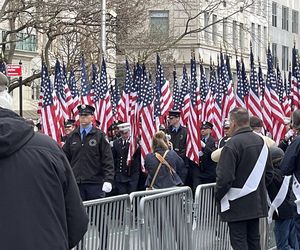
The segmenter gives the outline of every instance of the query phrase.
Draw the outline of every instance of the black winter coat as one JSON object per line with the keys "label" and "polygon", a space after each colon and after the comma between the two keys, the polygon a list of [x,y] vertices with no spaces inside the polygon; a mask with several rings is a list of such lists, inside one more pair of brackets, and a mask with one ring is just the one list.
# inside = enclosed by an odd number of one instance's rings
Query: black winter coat
{"label": "black winter coat", "polygon": [[[240,129],[234,133],[230,140],[224,145],[217,167],[217,176],[215,197],[219,205],[221,200],[231,187],[242,188],[253,169],[261,152],[264,142],[262,138],[254,133],[249,127]],[[268,210],[266,185],[270,184],[272,180],[272,165],[269,152],[264,174],[257,189],[257,190],[245,196],[230,202],[230,209],[222,213],[219,211],[221,219],[228,222],[248,220],[267,216]]]}
{"label": "black winter coat", "polygon": [[73,170],[77,183],[93,183],[102,185],[104,182],[108,182],[112,183],[114,179],[114,165],[112,153],[110,144],[106,140],[103,132],[93,127],[91,131],[87,134],[86,139],[86,143],[82,145],[80,132],[80,128],[78,127],[69,135],[63,147],[64,152],[69,160]]}
{"label": "black winter coat", "polygon": [[26,124],[26,122],[16,114],[11,111],[0,108],[0,221],[1,249],[10,250],[15,250],[19,249],[26,250],[65,250],[73,248],[79,241],[87,230],[88,218],[82,203],[77,185],[68,161],[60,147],[48,136],[38,133],[34,133],[32,127]]}
{"label": "black winter coat", "polygon": [[[182,168],[184,164],[183,160],[177,154],[174,150],[170,150],[165,157],[166,160],[170,165],[176,172],[175,174],[171,175],[167,167],[163,164],[160,169],[154,183],[153,187],[158,189],[161,188],[167,188],[176,186],[183,185],[183,183],[179,176],[178,177],[177,170],[178,168]],[[151,153],[145,156],[145,169],[147,170],[148,174],[145,186],[149,187],[155,174],[157,168],[159,164],[159,160],[156,158],[155,153]],[[158,148],[157,153],[158,153],[163,156],[165,152],[164,150]]]}
{"label": "black winter coat", "polygon": [[141,160],[140,148],[138,148],[134,155],[130,166],[127,165],[127,160],[129,148],[129,142],[126,142],[124,146],[123,144],[123,140],[124,139],[121,138],[114,140],[112,150],[114,162],[115,170],[115,180],[118,182],[127,182],[134,179],[138,179],[139,177],[139,172],[141,163],[140,158]]}

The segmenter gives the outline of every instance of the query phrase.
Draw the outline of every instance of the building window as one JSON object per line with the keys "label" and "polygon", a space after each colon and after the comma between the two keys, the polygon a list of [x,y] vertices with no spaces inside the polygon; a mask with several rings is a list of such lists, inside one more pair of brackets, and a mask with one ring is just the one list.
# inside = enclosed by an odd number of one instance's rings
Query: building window
{"label": "building window", "polygon": [[245,40],[244,35],[244,27],[243,23],[240,23],[239,28],[239,37],[240,47],[242,51],[244,48],[244,38]]}
{"label": "building window", "polygon": [[169,36],[169,12],[167,11],[150,11],[150,32],[151,36],[158,37],[163,37],[165,38]]}
{"label": "building window", "polygon": [[237,48],[237,42],[238,38],[237,33],[237,22],[235,21],[233,21],[232,37],[233,45],[234,48]]}
{"label": "building window", "polygon": [[213,14],[212,19],[213,24],[212,29],[212,38],[213,44],[216,44],[217,42],[217,31],[218,33],[217,27],[217,23],[216,25],[217,19],[217,15]]}
{"label": "building window", "polygon": [[227,42],[227,37],[228,33],[227,26],[227,20],[225,17],[223,20],[223,41],[226,42]]}
{"label": "building window", "polygon": [[16,48],[17,50],[32,51],[36,51],[37,49],[37,42],[36,35],[32,35],[20,33],[18,33],[17,36]]}
{"label": "building window", "polygon": [[[261,4],[261,0],[257,0],[257,4],[256,2],[257,6],[257,15],[260,15],[261,13],[261,6],[262,8]],[[255,4],[254,2],[253,5]]]}
{"label": "building window", "polygon": [[282,46],[282,70],[287,71],[288,71],[289,60],[288,47],[284,46]]}
{"label": "building window", "polygon": [[253,42],[253,53],[256,54],[256,45],[257,41],[256,43],[255,28],[255,24],[253,23],[251,23],[251,39]]}
{"label": "building window", "polygon": [[276,43],[272,43],[272,48],[273,62],[276,63],[277,63],[277,44]]}
{"label": "building window", "polygon": [[298,28],[299,12],[294,10],[292,12],[292,32],[298,34]]}
{"label": "building window", "polygon": [[[208,12],[205,12],[204,15],[204,29],[205,27],[204,34],[206,42],[208,42],[209,38],[209,28],[207,27],[209,24],[209,22],[210,16]],[[208,28],[205,28],[206,27]]]}
{"label": "building window", "polygon": [[277,3],[273,2],[272,3],[272,25],[273,27],[277,27]]}
{"label": "building window", "polygon": [[261,45],[262,41],[261,30],[261,25],[258,25],[257,30],[258,47],[258,51],[257,52],[259,58],[261,58]]}
{"label": "building window", "polygon": [[288,26],[289,24],[288,20],[289,10],[287,7],[283,6],[282,7],[282,29],[288,31]]}

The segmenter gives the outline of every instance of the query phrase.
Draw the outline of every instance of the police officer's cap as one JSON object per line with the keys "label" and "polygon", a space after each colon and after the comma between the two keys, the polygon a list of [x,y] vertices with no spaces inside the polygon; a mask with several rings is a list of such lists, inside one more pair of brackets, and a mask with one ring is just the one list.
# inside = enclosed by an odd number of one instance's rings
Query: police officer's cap
{"label": "police officer's cap", "polygon": [[89,105],[81,104],[83,105],[79,105],[77,108],[79,111],[79,115],[93,115],[95,110],[95,108]]}
{"label": "police officer's cap", "polygon": [[180,117],[180,114],[181,112],[177,110],[170,110],[169,113],[169,117]]}
{"label": "police officer's cap", "polygon": [[70,128],[68,127],[74,126],[75,122],[75,120],[73,119],[69,119],[65,121],[64,126],[66,128]]}
{"label": "police officer's cap", "polygon": [[212,129],[213,128],[213,124],[207,121],[204,121],[201,126],[201,129]]}
{"label": "police officer's cap", "polygon": [[230,123],[228,119],[225,119],[223,124],[223,128],[225,128],[225,129],[230,127]]}
{"label": "police officer's cap", "polygon": [[124,132],[128,132],[130,129],[130,123],[123,123],[118,125],[119,131]]}

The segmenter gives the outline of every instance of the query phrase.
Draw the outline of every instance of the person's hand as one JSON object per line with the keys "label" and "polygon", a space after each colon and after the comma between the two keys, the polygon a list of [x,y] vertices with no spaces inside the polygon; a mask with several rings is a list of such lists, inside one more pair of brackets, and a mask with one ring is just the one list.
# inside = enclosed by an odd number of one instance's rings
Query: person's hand
{"label": "person's hand", "polygon": [[285,135],[285,140],[289,140],[294,134],[294,132],[291,128]]}
{"label": "person's hand", "polygon": [[199,157],[202,157],[204,155],[203,151],[199,151]]}
{"label": "person's hand", "polygon": [[201,147],[204,148],[205,148],[206,144],[201,140]]}
{"label": "person's hand", "polygon": [[108,193],[112,191],[112,184],[108,182],[104,182],[102,187],[102,191],[105,191],[103,192]]}

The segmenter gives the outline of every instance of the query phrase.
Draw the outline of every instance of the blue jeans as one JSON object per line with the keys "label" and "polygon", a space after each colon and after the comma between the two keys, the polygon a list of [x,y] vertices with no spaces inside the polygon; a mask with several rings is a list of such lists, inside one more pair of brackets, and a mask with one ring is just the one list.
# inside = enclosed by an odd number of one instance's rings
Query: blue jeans
{"label": "blue jeans", "polygon": [[286,219],[282,220],[275,220],[274,232],[276,241],[277,249],[280,250],[299,250],[299,247],[296,233],[295,229],[294,220],[292,219]]}

